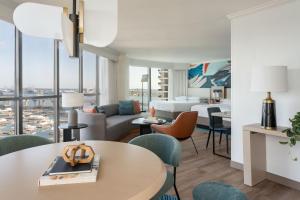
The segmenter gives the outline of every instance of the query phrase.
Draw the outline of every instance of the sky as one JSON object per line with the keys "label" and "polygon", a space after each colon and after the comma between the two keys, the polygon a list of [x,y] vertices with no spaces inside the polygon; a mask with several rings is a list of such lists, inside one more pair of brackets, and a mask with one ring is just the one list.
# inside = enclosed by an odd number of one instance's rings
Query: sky
{"label": "sky", "polygon": [[[53,79],[54,75],[53,60],[53,40],[49,39],[40,38],[23,35],[23,88],[53,88]],[[14,84],[14,27],[10,24],[0,20],[0,88],[13,88]],[[69,57],[62,43],[60,46],[60,80],[61,88],[78,88],[79,66],[79,59],[69,58]],[[93,53],[84,52],[84,58],[83,62],[84,66],[84,72],[83,76],[84,84],[84,88],[95,88],[96,70],[95,68],[96,64],[96,57]]]}
{"label": "sky", "polygon": [[[23,34],[23,88],[53,88],[54,72],[53,48],[54,42],[50,39],[40,38],[28,36]],[[0,88],[13,89],[14,83],[14,29],[13,25],[0,20]],[[69,57],[62,43],[60,45],[60,88],[65,89],[63,88],[77,89],[79,84],[79,60]],[[91,89],[95,87],[96,81],[96,67],[96,57],[93,53],[84,52],[83,57],[83,74],[84,88],[88,88]],[[141,76],[148,73],[148,68],[144,67],[130,67],[130,75],[129,84],[131,89],[141,88]],[[153,68],[151,73],[152,75],[152,89],[159,89],[158,69]],[[143,85],[147,88],[147,84]]]}
{"label": "sky", "polygon": [[[142,80],[142,75],[147,74],[148,74],[148,68],[146,67],[140,67],[130,66],[129,69],[129,88],[132,89],[141,89],[142,87],[141,78]],[[158,89],[160,88],[158,84],[159,81],[158,77],[159,73],[158,72],[158,68],[151,68],[151,88],[154,89]],[[144,83],[144,89],[146,89],[148,88],[147,83]]]}

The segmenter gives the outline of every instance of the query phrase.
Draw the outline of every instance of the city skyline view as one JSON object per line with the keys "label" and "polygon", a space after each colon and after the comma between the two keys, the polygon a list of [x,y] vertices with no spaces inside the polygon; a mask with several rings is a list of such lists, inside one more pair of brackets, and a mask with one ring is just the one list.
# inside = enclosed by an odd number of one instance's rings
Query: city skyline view
{"label": "city skyline view", "polygon": [[[54,51],[54,40],[42,38],[33,37],[22,34],[22,56],[17,57],[22,61],[22,71],[20,79],[22,82],[22,89],[21,94],[16,96],[15,89],[15,69],[21,65],[15,66],[15,29],[13,25],[0,20],[0,67],[1,71],[0,76],[0,98],[11,97],[15,99],[10,100],[0,99],[0,135],[12,135],[17,133],[39,135],[54,140],[56,132],[55,124],[66,123],[67,117],[66,110],[60,106],[58,110],[59,116],[55,115],[56,103],[61,100],[60,96],[54,93],[55,78]],[[103,74],[106,70],[100,70],[108,66],[107,58],[99,57],[96,54],[82,50],[82,73],[79,69],[79,58],[70,58],[62,42],[59,42],[58,46],[59,58],[59,86],[60,92],[78,92],[81,86],[84,94],[90,95],[85,97],[85,104],[101,105],[100,96],[106,94],[101,90],[105,88],[101,87]],[[141,81],[142,75],[149,73],[149,67],[141,67],[129,66],[129,99],[142,101],[143,95],[144,108],[147,108],[149,99],[148,87],[148,83],[144,83],[144,90],[142,96],[141,85]],[[155,99],[168,98],[162,92],[161,69],[157,68],[150,68],[151,72],[151,98]],[[17,115],[21,116],[22,129],[18,131]],[[81,83],[79,83],[79,72],[83,78]],[[97,59],[99,59],[99,68],[97,71]],[[21,112],[17,107],[22,106]],[[97,85],[97,77],[99,80],[99,85]],[[34,99],[37,95],[40,99]],[[20,105],[16,103],[20,100]],[[98,87],[98,95],[96,89]],[[60,121],[56,122],[57,118]],[[97,101],[97,94],[99,97]]]}

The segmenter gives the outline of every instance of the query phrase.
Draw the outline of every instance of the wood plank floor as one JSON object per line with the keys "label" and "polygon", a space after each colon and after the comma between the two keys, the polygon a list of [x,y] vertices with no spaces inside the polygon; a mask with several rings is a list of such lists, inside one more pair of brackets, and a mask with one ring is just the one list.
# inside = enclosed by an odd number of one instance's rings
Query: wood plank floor
{"label": "wood plank floor", "polygon": [[[300,200],[300,191],[295,190],[273,182],[266,180],[254,187],[249,187],[243,184],[243,175],[242,171],[230,167],[230,160],[217,156],[212,155],[212,140],[208,149],[205,149],[206,140],[208,135],[205,131],[198,129],[194,132],[193,137],[198,149],[199,153],[197,156],[191,140],[182,141],[182,161],[178,169],[177,180],[177,186],[182,200],[192,200],[192,191],[195,186],[202,182],[211,180],[216,181],[220,181],[232,185],[245,193],[249,199],[262,200]],[[220,151],[226,152],[225,151],[224,145],[226,144],[225,137],[223,137],[222,145],[217,145]],[[136,132],[123,140],[125,142],[136,136]],[[174,194],[174,191],[170,191],[170,194]],[[215,138],[219,140],[219,137]]]}

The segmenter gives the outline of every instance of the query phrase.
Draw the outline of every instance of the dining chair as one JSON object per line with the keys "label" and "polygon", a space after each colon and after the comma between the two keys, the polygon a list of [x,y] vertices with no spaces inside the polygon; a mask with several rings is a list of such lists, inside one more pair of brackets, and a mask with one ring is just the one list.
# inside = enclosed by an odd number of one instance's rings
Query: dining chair
{"label": "dining chair", "polygon": [[37,146],[39,146],[53,143],[52,141],[43,137],[31,135],[17,135],[15,136],[10,136],[4,137],[0,139],[0,156],[4,155],[21,150]]}
{"label": "dining chair", "polygon": [[231,127],[226,126],[223,124],[223,120],[222,117],[216,117],[212,116],[212,112],[213,113],[221,112],[221,109],[218,107],[208,107],[207,110],[209,118],[209,134],[207,139],[206,148],[207,150],[209,142],[212,130],[213,131],[218,132],[220,133],[219,144],[221,144],[222,138],[223,133],[226,134],[226,150],[228,154],[229,152],[229,148],[228,137],[231,133]]}
{"label": "dining chair", "polygon": [[176,170],[179,165],[179,164],[181,157],[181,146],[177,139],[171,136],[157,133],[158,134],[150,134],[139,136],[129,141],[129,144],[131,144],[139,146],[147,149],[151,151],[161,158],[161,159],[164,163],[173,167],[173,172],[167,171],[167,175],[166,180],[164,184],[160,190],[152,199],[153,200],[158,200],[169,190],[173,187],[174,187],[176,195],[178,200],[180,200],[180,198],[176,185]]}
{"label": "dining chair", "polygon": [[194,146],[196,152],[198,155],[198,151],[194,141],[192,137],[192,135],[196,126],[198,116],[198,112],[192,111],[194,112],[184,112],[180,113],[176,119],[172,124],[166,125],[162,125],[152,124],[151,127],[154,132],[162,133],[165,134],[170,135],[181,141],[184,140],[191,139],[192,142]]}
{"label": "dining chair", "polygon": [[247,200],[247,199],[246,195],[236,188],[233,187],[233,186],[218,182],[214,182],[210,181],[211,182],[205,182],[200,184],[193,189],[193,200]]}

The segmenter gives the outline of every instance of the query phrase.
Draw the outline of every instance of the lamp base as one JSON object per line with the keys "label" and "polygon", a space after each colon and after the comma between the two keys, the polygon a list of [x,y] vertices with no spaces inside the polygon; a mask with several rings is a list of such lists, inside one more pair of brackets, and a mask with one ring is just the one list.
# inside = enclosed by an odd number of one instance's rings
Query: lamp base
{"label": "lamp base", "polygon": [[276,116],[276,112],[275,101],[271,98],[271,94],[272,93],[268,92],[268,97],[264,100],[262,108],[262,115],[261,126],[266,129],[270,129],[270,130],[278,128],[277,127]]}
{"label": "lamp base", "polygon": [[75,109],[71,109],[68,113],[68,126],[73,127],[78,125],[78,114],[76,110]]}

